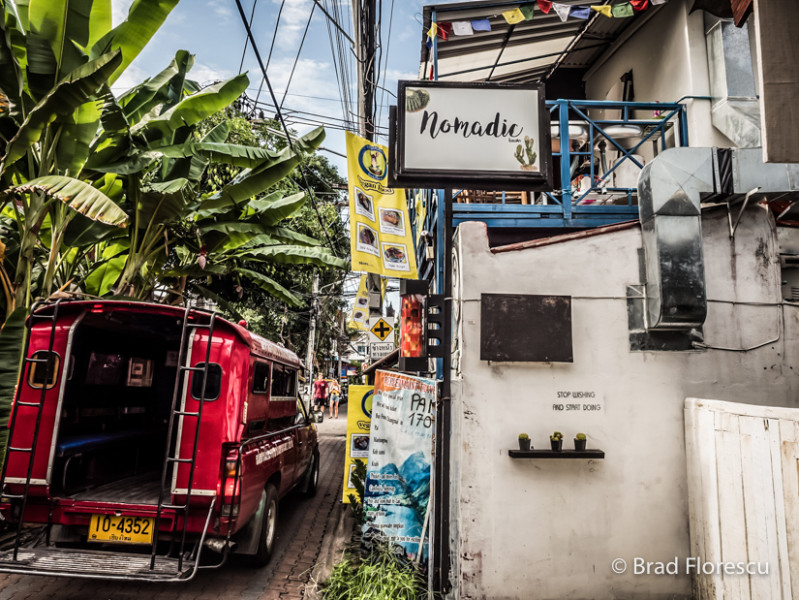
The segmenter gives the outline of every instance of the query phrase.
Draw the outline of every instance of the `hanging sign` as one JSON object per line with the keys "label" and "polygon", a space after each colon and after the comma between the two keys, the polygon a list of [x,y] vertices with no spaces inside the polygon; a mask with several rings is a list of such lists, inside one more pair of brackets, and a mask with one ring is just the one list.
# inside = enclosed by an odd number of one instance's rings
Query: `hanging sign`
{"label": "hanging sign", "polygon": [[349,317],[349,327],[365,330],[368,330],[369,300],[367,285],[367,275],[362,275],[360,279],[359,286]]}
{"label": "hanging sign", "polygon": [[348,162],[349,203],[351,238],[352,271],[373,273],[386,277],[417,279],[416,259],[404,188],[390,188],[387,183],[388,149],[347,131],[346,138]]}
{"label": "hanging sign", "polygon": [[459,187],[472,186],[478,189],[552,190],[552,169],[549,114],[545,107],[543,84],[515,85],[502,84],[399,81],[398,107],[390,129],[390,146],[394,150],[388,182],[395,187],[441,187],[451,183]]}
{"label": "hanging sign", "polygon": [[373,536],[402,547],[409,559],[424,560],[428,553],[428,539],[432,463],[433,433],[435,429],[436,381],[402,374],[377,370],[375,379],[364,508],[363,540],[368,543]]}
{"label": "hanging sign", "polygon": [[348,391],[347,428],[347,442],[344,471],[343,496],[342,503],[350,503],[349,495],[357,496],[353,473],[355,469],[355,460],[366,464],[368,456],[372,408],[373,386],[351,385]]}

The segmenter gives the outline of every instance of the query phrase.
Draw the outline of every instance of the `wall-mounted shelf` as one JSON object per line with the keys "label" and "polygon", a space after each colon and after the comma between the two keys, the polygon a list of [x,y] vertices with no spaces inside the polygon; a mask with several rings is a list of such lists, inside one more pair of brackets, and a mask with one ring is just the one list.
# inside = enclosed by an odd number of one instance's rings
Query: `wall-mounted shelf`
{"label": "wall-mounted shelf", "polygon": [[511,458],[518,459],[605,459],[605,454],[603,450],[595,449],[588,449],[579,451],[575,450],[568,450],[554,451],[549,449],[535,450],[537,449],[525,450],[512,449],[507,452]]}

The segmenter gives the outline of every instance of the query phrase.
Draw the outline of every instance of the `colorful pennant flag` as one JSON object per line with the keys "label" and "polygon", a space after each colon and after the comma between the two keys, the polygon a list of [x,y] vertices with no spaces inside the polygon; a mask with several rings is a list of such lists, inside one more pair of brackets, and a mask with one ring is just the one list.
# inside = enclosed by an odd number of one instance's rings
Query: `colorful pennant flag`
{"label": "colorful pennant flag", "polygon": [[591,10],[587,7],[570,7],[570,16],[572,17],[586,20],[590,18]]}
{"label": "colorful pennant flag", "polygon": [[434,38],[437,34],[438,30],[438,26],[436,22],[432,22],[430,28],[427,33],[427,35],[430,39]]}
{"label": "colorful pennant flag", "polygon": [[629,4],[630,3],[635,11],[641,11],[646,10],[649,6],[649,0],[630,0]]}
{"label": "colorful pennant flag", "polygon": [[515,8],[513,9],[502,13],[503,17],[508,24],[516,24],[525,20],[525,16],[519,8]]}
{"label": "colorful pennant flag", "polygon": [[613,5],[612,8],[612,16],[615,18],[625,18],[634,16],[634,12],[633,7],[630,2],[625,2],[625,3]]}
{"label": "colorful pennant flag", "polygon": [[458,36],[473,35],[474,31],[471,23],[467,21],[457,21],[452,23],[452,30],[454,35]]}
{"label": "colorful pennant flag", "polygon": [[556,13],[562,22],[566,22],[570,14],[571,7],[569,5],[557,3],[553,3],[553,7]]}
{"label": "colorful pennant flag", "polygon": [[550,0],[537,0],[537,4],[540,10],[546,14],[548,14],[552,8],[553,2]]}
{"label": "colorful pennant flag", "polygon": [[452,33],[452,24],[448,22],[443,22],[438,24],[438,29],[437,33],[438,37],[444,41],[448,41]]}
{"label": "colorful pennant flag", "polygon": [[519,11],[523,14],[525,20],[532,20],[534,17],[534,4],[530,3],[531,4],[525,4],[519,7]]}
{"label": "colorful pennant flag", "polygon": [[599,13],[604,15],[605,17],[612,18],[612,7],[609,5],[593,5],[589,7],[595,11]]}
{"label": "colorful pennant flag", "polygon": [[488,18],[483,18],[485,19],[480,19],[472,20],[471,25],[474,31],[486,31],[490,32],[492,30],[490,22]]}

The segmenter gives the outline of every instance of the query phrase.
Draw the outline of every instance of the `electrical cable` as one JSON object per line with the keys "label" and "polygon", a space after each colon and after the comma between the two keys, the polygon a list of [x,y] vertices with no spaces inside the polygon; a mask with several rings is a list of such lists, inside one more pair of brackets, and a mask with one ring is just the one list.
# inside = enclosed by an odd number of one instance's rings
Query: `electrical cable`
{"label": "electrical cable", "polygon": [[[383,74],[382,80],[385,84],[388,68],[388,62],[390,54],[390,50],[391,36],[393,24],[394,0],[391,1],[391,3],[388,36],[386,47],[386,58],[384,66],[382,70]],[[381,94],[379,102],[376,102],[376,109],[378,112],[378,116],[377,123],[381,122],[383,113],[382,109],[384,104],[386,89],[380,86]],[[378,76],[378,84],[380,83],[380,79]]]}
{"label": "electrical cable", "polygon": [[251,29],[248,23],[240,0],[235,0],[242,22],[245,27],[248,36],[258,63],[262,72],[263,78],[272,99],[273,104],[277,107],[277,116],[287,136],[287,142],[291,151],[296,153],[299,158],[299,166],[306,188],[305,192],[309,193],[314,211],[332,252],[335,257],[339,255],[326,227],[319,211],[313,189],[308,184],[305,172],[304,165],[305,160],[303,155],[295,151],[291,136],[282,114],[267,74],[266,68],[263,62]]}
{"label": "electrical cable", "polygon": [[301,41],[300,45],[291,70],[289,78],[286,85],[286,88],[280,103],[280,108],[282,109],[284,103],[294,75],[296,67],[298,63],[306,38],[317,4],[314,4],[310,13]]}
{"label": "electrical cable", "polygon": [[[265,72],[269,65],[274,47],[282,13],[286,0],[282,0],[277,16],[269,53],[267,60]],[[260,95],[264,84],[264,80],[262,77],[259,87],[258,91],[256,95],[256,103]],[[249,41],[249,35],[248,38]]]}
{"label": "electrical cable", "polygon": [[[243,50],[239,68],[238,74],[241,74],[243,67],[243,65],[249,43],[249,39],[245,39],[244,49]],[[258,1],[259,0],[254,0],[252,9],[249,21],[250,26],[252,26],[254,15]]]}

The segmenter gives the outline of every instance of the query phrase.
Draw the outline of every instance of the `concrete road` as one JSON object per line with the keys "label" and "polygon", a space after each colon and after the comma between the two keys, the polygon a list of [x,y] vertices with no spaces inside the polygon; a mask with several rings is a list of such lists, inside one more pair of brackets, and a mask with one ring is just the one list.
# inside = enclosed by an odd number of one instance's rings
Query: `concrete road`
{"label": "concrete road", "polygon": [[302,598],[313,567],[320,558],[320,552],[326,539],[334,534],[341,515],[340,503],[345,451],[346,417],[346,405],[342,406],[337,420],[326,419],[319,425],[321,466],[318,494],[313,498],[307,500],[294,492],[281,501],[275,553],[269,565],[261,569],[249,568],[234,560],[219,569],[203,570],[190,582],[169,584],[110,582],[70,578],[60,578],[11,575],[0,575],[0,600],[118,600],[137,599],[160,600],[221,600],[292,600]]}

